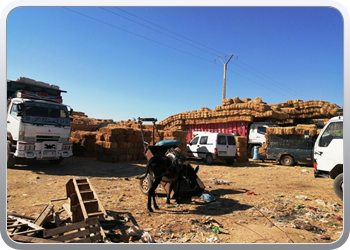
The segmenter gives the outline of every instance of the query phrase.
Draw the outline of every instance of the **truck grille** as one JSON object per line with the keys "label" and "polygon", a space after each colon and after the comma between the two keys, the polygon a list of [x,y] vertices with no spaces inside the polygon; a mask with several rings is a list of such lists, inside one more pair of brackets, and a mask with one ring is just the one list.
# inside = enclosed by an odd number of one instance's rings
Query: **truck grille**
{"label": "truck grille", "polygon": [[37,136],[37,141],[57,141],[59,140],[59,136]]}

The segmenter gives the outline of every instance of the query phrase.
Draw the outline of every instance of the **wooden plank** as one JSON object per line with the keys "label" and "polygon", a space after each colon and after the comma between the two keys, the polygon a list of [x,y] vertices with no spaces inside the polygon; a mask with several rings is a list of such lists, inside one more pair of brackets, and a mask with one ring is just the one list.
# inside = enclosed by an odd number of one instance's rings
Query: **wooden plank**
{"label": "wooden plank", "polygon": [[90,240],[92,243],[100,241],[103,241],[103,238],[101,234],[97,234],[97,235],[90,237]]}
{"label": "wooden plank", "polygon": [[44,230],[43,234],[44,238],[50,237],[51,236],[60,234],[71,231],[81,228],[85,228],[87,225],[88,224],[84,221],[82,221],[69,225],[60,227],[46,230]]}
{"label": "wooden plank", "polygon": [[25,235],[34,233],[43,231],[44,230],[37,229],[33,229],[31,230],[26,231],[11,233],[9,233],[9,236],[18,235]]}
{"label": "wooden plank", "polygon": [[7,212],[7,215],[11,215],[17,217],[30,220],[34,221],[35,219],[35,217],[28,216],[19,214],[14,212]]}
{"label": "wooden plank", "polygon": [[66,232],[67,234],[61,236],[53,237],[53,239],[59,241],[63,242],[71,240],[77,238],[84,237],[89,237],[90,233],[88,229],[86,227],[84,230],[73,232],[73,233],[68,231]]}
{"label": "wooden plank", "polygon": [[23,224],[9,225],[8,224],[7,229],[20,227],[24,226],[28,227],[28,223],[24,224],[23,222]]}
{"label": "wooden plank", "polygon": [[72,217],[72,213],[69,207],[69,204],[66,203],[62,205],[62,206],[69,216],[70,217]]}
{"label": "wooden plank", "polygon": [[82,228],[90,227],[88,226],[91,225],[98,224],[99,222],[97,217],[95,218],[90,218],[85,221],[78,222],[73,224],[56,228],[45,230],[44,229],[43,236],[45,238],[56,235]]}
{"label": "wooden plank", "polygon": [[83,239],[77,240],[69,242],[70,243],[91,243],[91,239],[89,238],[85,238]]}
{"label": "wooden plank", "polygon": [[54,205],[51,203],[49,203],[44,209],[34,222],[35,225],[37,225],[41,226],[46,218],[47,218],[48,214],[52,211]]}
{"label": "wooden plank", "polygon": [[29,243],[60,243],[59,241],[55,241],[55,240],[39,238],[35,237],[20,235],[17,234],[12,236],[11,239],[18,242]]}
{"label": "wooden plank", "polygon": [[44,230],[44,228],[40,226],[36,225],[33,223],[27,221],[23,219],[14,217],[14,216],[9,215],[8,217],[12,219],[16,219],[19,222],[23,224],[28,224],[28,226],[34,229],[39,230]]}

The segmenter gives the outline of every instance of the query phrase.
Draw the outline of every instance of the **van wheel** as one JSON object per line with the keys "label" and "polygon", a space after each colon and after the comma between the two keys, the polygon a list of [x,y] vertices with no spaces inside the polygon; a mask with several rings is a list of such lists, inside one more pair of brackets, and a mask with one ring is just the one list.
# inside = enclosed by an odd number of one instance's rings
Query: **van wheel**
{"label": "van wheel", "polygon": [[214,162],[212,155],[209,153],[206,155],[206,160],[207,164],[212,165]]}
{"label": "van wheel", "polygon": [[340,174],[336,177],[334,181],[333,186],[334,191],[338,197],[342,200],[343,200],[343,173]]}
{"label": "van wheel", "polygon": [[10,168],[14,166],[16,161],[16,159],[11,153],[11,142],[9,141],[7,141],[7,168]]}
{"label": "van wheel", "polygon": [[280,161],[282,165],[289,166],[295,165],[293,164],[295,163],[293,157],[289,155],[286,155],[282,157]]}

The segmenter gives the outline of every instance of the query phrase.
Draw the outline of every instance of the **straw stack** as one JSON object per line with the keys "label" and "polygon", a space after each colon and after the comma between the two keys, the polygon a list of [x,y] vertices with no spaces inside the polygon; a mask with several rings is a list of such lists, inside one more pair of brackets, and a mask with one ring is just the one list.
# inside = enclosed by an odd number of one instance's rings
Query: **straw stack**
{"label": "straw stack", "polygon": [[199,124],[224,123],[234,121],[242,121],[253,122],[255,118],[264,119],[272,119],[277,121],[282,124],[294,123],[294,119],[306,119],[329,118],[337,115],[338,106],[325,101],[313,101],[289,100],[285,103],[273,104],[269,105],[262,101],[261,97],[256,97],[253,101],[250,98],[240,99],[237,97],[233,98],[224,99],[221,106],[216,106],[214,110],[207,108],[201,108],[198,110],[188,111],[170,116],[159,123],[160,124],[165,126],[165,129],[178,130],[182,130],[186,129],[186,125]]}
{"label": "straw stack", "polygon": [[245,137],[241,136],[235,136],[237,147],[237,155],[236,162],[245,162],[249,161],[247,153],[247,142]]}

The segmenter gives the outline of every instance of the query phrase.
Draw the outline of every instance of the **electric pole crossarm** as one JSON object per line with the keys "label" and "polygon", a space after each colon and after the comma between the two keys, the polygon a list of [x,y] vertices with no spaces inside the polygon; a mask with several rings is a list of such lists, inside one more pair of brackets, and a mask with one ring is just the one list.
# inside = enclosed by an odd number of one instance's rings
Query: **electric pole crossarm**
{"label": "electric pole crossarm", "polygon": [[[220,60],[224,65],[224,71],[223,86],[223,100],[226,99],[226,75],[227,65],[231,59],[235,54],[223,54],[223,55],[216,57],[220,59]],[[226,63],[223,62],[221,58],[223,56],[227,57],[225,56],[230,55],[230,57]]]}

